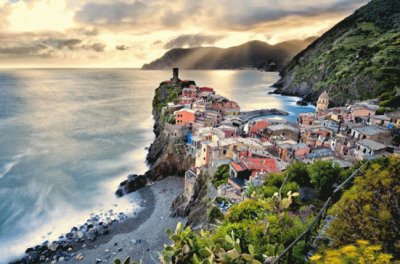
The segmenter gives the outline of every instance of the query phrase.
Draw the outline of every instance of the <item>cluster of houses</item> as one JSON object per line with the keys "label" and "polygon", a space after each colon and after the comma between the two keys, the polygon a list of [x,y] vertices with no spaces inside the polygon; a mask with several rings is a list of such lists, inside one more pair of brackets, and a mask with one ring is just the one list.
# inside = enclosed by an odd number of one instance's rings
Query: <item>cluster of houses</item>
{"label": "cluster of houses", "polygon": [[229,166],[229,176],[228,183],[219,186],[217,191],[218,195],[234,201],[242,200],[246,183],[250,182],[255,185],[261,185],[264,179],[271,173],[279,173],[295,161],[307,163],[311,163],[317,160],[329,160],[335,162],[344,168],[350,167],[355,161],[372,159],[384,155],[388,155],[397,151],[393,138],[400,125],[400,112],[394,112],[383,115],[376,115],[377,106],[372,102],[357,103],[349,106],[329,108],[329,95],[325,92],[321,94],[318,100],[315,112],[300,114],[295,124],[283,121],[279,122],[261,118],[244,122],[240,118],[240,109],[237,103],[215,93],[214,89],[207,87],[190,86],[182,89],[177,105],[173,103],[168,104],[168,111],[173,111],[175,118],[175,124],[169,126],[165,133],[172,137],[180,137],[185,140],[187,147],[187,155],[191,155],[195,160],[194,167],[187,171],[185,178],[185,194],[189,196],[196,178],[200,173],[208,173],[212,176],[222,164]]}

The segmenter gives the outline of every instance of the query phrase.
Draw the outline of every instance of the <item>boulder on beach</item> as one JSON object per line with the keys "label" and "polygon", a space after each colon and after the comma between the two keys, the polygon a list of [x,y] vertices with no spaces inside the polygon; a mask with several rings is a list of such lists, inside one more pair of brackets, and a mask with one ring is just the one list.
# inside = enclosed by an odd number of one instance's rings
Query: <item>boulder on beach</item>
{"label": "boulder on beach", "polygon": [[120,183],[120,185],[117,191],[116,190],[116,195],[119,197],[124,196],[122,195],[127,194],[135,191],[145,186],[147,182],[147,178],[143,175],[140,175],[132,174],[128,176],[128,179]]}

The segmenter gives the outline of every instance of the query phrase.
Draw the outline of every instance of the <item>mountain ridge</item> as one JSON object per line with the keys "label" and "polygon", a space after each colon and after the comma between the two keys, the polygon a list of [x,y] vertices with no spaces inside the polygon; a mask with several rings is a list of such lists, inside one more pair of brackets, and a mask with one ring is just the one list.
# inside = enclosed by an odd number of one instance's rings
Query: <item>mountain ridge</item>
{"label": "mountain ridge", "polygon": [[151,69],[168,69],[172,67],[177,67],[185,69],[234,69],[251,68],[268,69],[271,63],[277,63],[276,69],[282,68],[284,64],[290,60],[297,52],[301,50],[313,41],[317,37],[310,37],[303,40],[290,40],[272,45],[266,42],[256,40],[247,42],[240,45],[227,48],[209,47],[179,48],[175,48],[168,51],[160,58],[143,65],[142,69],[148,70]]}
{"label": "mountain ridge", "polygon": [[384,93],[392,92],[400,83],[400,0],[374,0],[359,9],[336,25],[298,54],[284,67],[280,74],[281,78],[274,86],[278,88],[276,92],[284,94],[297,95],[314,102],[322,91],[327,90],[334,102],[338,105],[342,105],[350,101],[369,99],[378,97]]}

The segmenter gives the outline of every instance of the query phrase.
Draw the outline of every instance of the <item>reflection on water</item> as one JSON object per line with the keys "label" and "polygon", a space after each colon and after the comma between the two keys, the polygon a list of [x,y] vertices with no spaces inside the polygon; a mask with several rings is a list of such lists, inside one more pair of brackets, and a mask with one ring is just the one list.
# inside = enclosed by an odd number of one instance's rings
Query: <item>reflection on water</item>
{"label": "reflection on water", "polygon": [[[135,195],[120,199],[114,198],[114,192],[118,184],[130,172],[140,173],[145,171],[145,147],[149,145],[153,137],[152,130],[151,103],[154,91],[159,82],[170,78],[170,71],[104,70],[2,70],[0,76],[0,263],[6,262],[11,257],[21,254],[27,247],[47,239],[53,239],[88,218],[91,212],[96,212],[113,207],[123,211],[135,207]],[[180,75],[185,79],[194,79],[199,85],[215,87],[219,93],[238,102],[245,111],[260,108],[278,108],[291,112],[291,120],[297,112],[312,111],[312,107],[301,108],[295,105],[296,98],[267,95],[266,90],[277,78],[277,74],[252,71],[182,71]]]}

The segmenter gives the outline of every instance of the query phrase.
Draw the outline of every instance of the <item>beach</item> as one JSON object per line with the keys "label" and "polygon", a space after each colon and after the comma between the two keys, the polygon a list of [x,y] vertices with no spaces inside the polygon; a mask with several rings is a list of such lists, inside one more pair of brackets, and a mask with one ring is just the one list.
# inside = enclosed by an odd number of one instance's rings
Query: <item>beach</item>
{"label": "beach", "polygon": [[185,222],[185,218],[172,218],[170,208],[172,202],[175,197],[182,192],[184,182],[182,178],[174,177],[169,177],[153,184],[153,185],[144,187],[139,191],[142,197],[145,208],[139,212],[136,216],[129,218],[122,222],[115,225],[110,233],[109,237],[104,236],[93,244],[77,251],[76,253],[82,255],[83,259],[79,261],[74,258],[69,261],[69,263],[82,263],[111,262],[116,258],[123,258],[130,256],[132,260],[138,261],[142,259],[143,263],[159,263],[158,254],[163,249],[163,245],[171,242],[166,234],[166,228],[174,229],[178,222]]}
{"label": "beach", "polygon": [[[166,234],[166,230],[169,228],[173,230],[179,222],[185,223],[186,219],[179,217],[170,217],[171,212],[170,207],[174,198],[182,192],[184,183],[183,178],[175,177],[169,177],[156,182],[137,191],[140,195],[141,199],[141,207],[135,215],[114,223],[108,227],[109,233],[96,237],[96,241],[87,241],[75,244],[68,254],[70,257],[67,263],[112,263],[117,258],[124,259],[129,256],[134,260],[139,262],[141,260],[145,263],[159,263],[159,254],[163,250],[164,244],[169,244],[170,241]],[[52,259],[45,263],[65,262],[67,259],[62,258],[57,261]]]}

